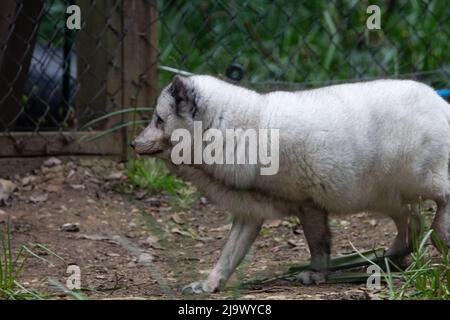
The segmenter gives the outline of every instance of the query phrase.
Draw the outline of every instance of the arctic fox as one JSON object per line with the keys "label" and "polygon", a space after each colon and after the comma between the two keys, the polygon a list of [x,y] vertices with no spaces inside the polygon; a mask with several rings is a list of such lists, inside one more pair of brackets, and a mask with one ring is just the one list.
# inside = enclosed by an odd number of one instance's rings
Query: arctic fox
{"label": "arctic fox", "polygon": [[[175,76],[170,84],[161,91],[150,125],[131,143],[137,153],[157,156],[166,160],[168,167],[181,177],[191,181],[214,202],[234,213],[233,225],[219,260],[205,281],[195,282],[186,287],[194,292],[214,292],[221,288],[241,261],[257,236],[265,219],[296,215],[300,218],[311,253],[310,269],[299,274],[297,279],[306,284],[325,282],[329,270],[330,234],[327,222],[328,212],[349,214],[366,211],[386,214],[394,220],[398,231],[395,239],[386,254],[392,256],[406,256],[411,250],[411,232],[420,226],[419,197],[434,200],[439,206],[431,228],[450,246],[450,212],[448,170],[450,146],[450,109],[447,103],[425,84],[408,80],[380,80],[360,83],[336,85],[317,89],[293,92],[277,91],[263,94],[231,84],[211,76],[200,75],[188,77]],[[181,128],[193,134],[194,121],[201,121],[204,130],[212,128],[219,130],[246,128],[279,129],[279,171],[273,175],[260,175],[261,164],[214,164],[174,165],[170,159],[170,153],[174,145],[171,134]]]}

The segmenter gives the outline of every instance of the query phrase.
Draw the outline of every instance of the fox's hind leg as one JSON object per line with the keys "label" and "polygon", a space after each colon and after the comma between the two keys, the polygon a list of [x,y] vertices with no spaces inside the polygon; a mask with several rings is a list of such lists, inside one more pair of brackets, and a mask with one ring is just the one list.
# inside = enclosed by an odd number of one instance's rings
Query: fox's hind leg
{"label": "fox's hind leg", "polygon": [[414,241],[418,240],[423,223],[423,221],[418,203],[413,203],[410,208],[407,204],[402,207],[399,214],[397,213],[390,215],[396,225],[397,231],[397,235],[393,242],[385,254],[388,256],[400,259],[412,252]]}
{"label": "fox's hind leg", "polygon": [[301,207],[299,214],[300,220],[303,226],[304,233],[310,250],[311,258],[310,269],[299,273],[297,279],[304,284],[308,285],[314,283],[316,284],[325,282],[329,271],[330,250],[331,244],[331,236],[328,224],[328,215],[326,211],[316,206],[312,203],[307,203]]}
{"label": "fox's hind leg", "polygon": [[[437,234],[445,247],[450,248],[450,201],[447,196],[445,200],[440,201],[436,201],[437,203],[438,209],[436,213],[435,217],[432,223],[431,227]],[[434,244],[437,249],[441,251],[444,249],[441,244],[436,242],[436,239],[432,239]]]}

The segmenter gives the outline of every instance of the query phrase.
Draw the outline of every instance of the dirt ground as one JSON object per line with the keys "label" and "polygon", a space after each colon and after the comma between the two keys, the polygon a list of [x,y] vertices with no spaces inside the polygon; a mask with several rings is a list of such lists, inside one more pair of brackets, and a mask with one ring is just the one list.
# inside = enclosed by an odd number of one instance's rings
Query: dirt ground
{"label": "dirt ground", "polygon": [[[19,279],[24,287],[34,289],[53,298],[68,298],[67,294],[54,283],[65,284],[70,274],[65,273],[68,265],[78,265],[81,272],[81,285],[85,296],[91,298],[165,299],[199,298],[220,299],[224,298],[259,299],[371,299],[378,295],[366,289],[364,284],[323,284],[316,286],[304,286],[293,282],[282,280],[256,285],[244,289],[239,286],[242,279],[261,278],[278,275],[291,266],[308,260],[309,254],[302,230],[295,219],[267,222],[246,260],[229,282],[225,291],[207,296],[183,295],[181,289],[185,284],[204,278],[217,259],[230,227],[228,214],[210,204],[204,197],[190,210],[181,211],[170,208],[167,196],[140,191],[126,192],[128,183],[123,164],[104,158],[59,158],[63,164],[43,158],[23,159],[0,159],[0,177],[8,179],[16,184],[17,188],[4,206],[0,206],[1,228],[9,216],[12,223],[13,244],[16,249],[23,245],[33,248],[34,244],[41,244],[63,259],[58,258],[41,247],[34,247],[33,251],[38,256],[29,258]],[[360,250],[387,246],[395,235],[395,228],[390,219],[373,217],[363,213],[350,216],[332,217],[330,222],[333,235],[333,255],[352,252],[351,242]]]}

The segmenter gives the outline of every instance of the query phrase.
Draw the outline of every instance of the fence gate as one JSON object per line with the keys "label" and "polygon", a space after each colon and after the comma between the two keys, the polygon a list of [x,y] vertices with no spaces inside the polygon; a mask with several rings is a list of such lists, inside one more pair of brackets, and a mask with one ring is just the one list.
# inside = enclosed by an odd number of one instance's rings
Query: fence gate
{"label": "fence gate", "polygon": [[59,0],[1,0],[0,5],[0,157],[45,155],[88,154],[126,154],[127,139],[125,129],[104,136],[91,142],[80,142],[81,137],[88,138],[105,129],[125,121],[127,116],[123,114],[101,122],[94,130],[87,131],[82,127],[89,121],[110,112],[133,106],[151,106],[157,93],[158,33],[156,21],[158,17],[156,1],[134,0],[102,0],[96,1],[84,0],[76,1],[81,13],[81,28],[72,30],[66,28],[66,19],[74,12],[66,10],[75,1]]}

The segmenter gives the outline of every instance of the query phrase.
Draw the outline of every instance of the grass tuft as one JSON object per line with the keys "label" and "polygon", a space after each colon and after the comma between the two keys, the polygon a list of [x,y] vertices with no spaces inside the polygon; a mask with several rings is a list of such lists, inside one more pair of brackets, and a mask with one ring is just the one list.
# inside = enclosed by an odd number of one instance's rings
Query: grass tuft
{"label": "grass tuft", "polygon": [[144,158],[133,158],[129,160],[127,171],[128,176],[133,185],[140,188],[147,189],[154,193],[161,192],[166,192],[170,198],[169,204],[176,209],[187,209],[193,206],[199,198],[199,193],[189,184],[179,179],[169,172],[164,163],[160,159]]}
{"label": "grass tuft", "polygon": [[10,227],[10,221],[8,220],[4,229],[5,230],[0,229],[0,299],[18,300],[43,299],[43,296],[35,291],[27,289],[18,282],[18,278],[22,272],[28,256],[27,252],[30,251],[26,246],[22,246],[16,254],[13,253],[11,232]]}

